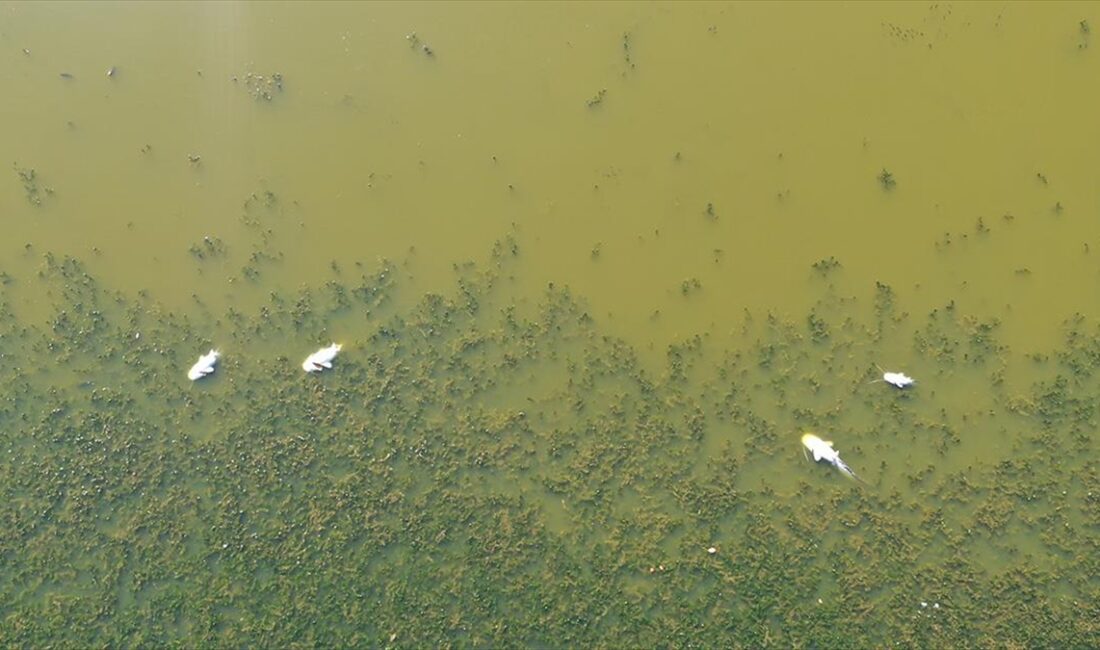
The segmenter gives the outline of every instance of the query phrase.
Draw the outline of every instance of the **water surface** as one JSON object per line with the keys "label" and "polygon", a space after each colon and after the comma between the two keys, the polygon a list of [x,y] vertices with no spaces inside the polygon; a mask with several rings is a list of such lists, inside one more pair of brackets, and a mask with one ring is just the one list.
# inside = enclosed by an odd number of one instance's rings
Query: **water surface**
{"label": "water surface", "polygon": [[[10,166],[0,183],[4,403],[0,415],[5,457],[0,616],[8,643],[238,645],[827,645],[1088,645],[1097,643],[1096,320],[1100,306],[1097,169],[1094,4],[699,4],[5,3],[0,6],[0,138]],[[833,440],[865,485],[803,459],[797,440],[808,429]],[[346,345],[333,373],[305,377],[300,359],[333,339]],[[225,353],[215,376],[192,386],[183,374],[211,346]],[[918,378],[905,393],[877,382],[881,366]]]}

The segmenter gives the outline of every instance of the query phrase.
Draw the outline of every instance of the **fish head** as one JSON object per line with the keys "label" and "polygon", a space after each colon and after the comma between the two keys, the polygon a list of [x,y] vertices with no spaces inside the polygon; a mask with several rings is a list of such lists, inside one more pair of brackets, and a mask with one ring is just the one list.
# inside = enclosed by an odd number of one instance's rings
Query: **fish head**
{"label": "fish head", "polygon": [[818,461],[825,456],[829,444],[813,433],[805,433],[801,440],[804,447],[812,453],[814,461]]}
{"label": "fish head", "polygon": [[827,441],[822,439],[816,435],[811,433],[807,433],[802,436],[802,442],[805,448],[812,453],[814,461],[819,461],[823,459],[832,462],[838,455],[836,451],[832,448],[832,441]]}

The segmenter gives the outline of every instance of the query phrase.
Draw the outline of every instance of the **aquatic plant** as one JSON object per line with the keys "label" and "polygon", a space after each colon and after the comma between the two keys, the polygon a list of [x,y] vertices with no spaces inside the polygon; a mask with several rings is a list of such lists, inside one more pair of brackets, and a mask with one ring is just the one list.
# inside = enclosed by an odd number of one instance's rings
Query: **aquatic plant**
{"label": "aquatic plant", "polygon": [[877,177],[877,179],[884,190],[892,190],[896,185],[896,180],[893,174],[884,167],[881,172]]}
{"label": "aquatic plant", "polygon": [[[247,71],[243,76],[243,87],[256,101],[271,102],[278,96],[284,92],[284,77],[280,72],[274,72],[268,75]],[[237,82],[238,78],[234,76],[231,81]]]}
{"label": "aquatic plant", "polygon": [[[734,347],[725,350],[705,335],[685,336],[668,347],[661,371],[646,370],[631,345],[609,334],[582,299],[556,283],[532,299],[514,299],[507,279],[522,271],[520,242],[507,237],[479,264],[456,264],[452,289],[407,300],[389,262],[290,292],[274,291],[256,308],[184,315],[104,286],[75,258],[45,254],[32,282],[53,308],[42,322],[24,322],[0,299],[0,450],[5,458],[0,498],[0,641],[7,645],[302,646],[823,646],[1094,646],[1100,639],[1095,531],[1100,524],[1100,472],[1093,432],[1100,401],[1100,327],[1082,318],[1069,321],[1060,351],[1029,363],[1046,367],[1051,379],[953,400],[952,387],[981,384],[1014,358],[998,339],[999,323],[970,316],[951,304],[915,319],[904,312],[904,297],[880,282],[867,308],[827,287],[806,315],[749,317]],[[891,344],[925,365],[920,392],[883,392],[866,383],[879,347]],[[334,371],[308,378],[283,350],[288,341],[314,341],[338,325],[352,333]],[[867,485],[843,482],[800,457],[797,435],[811,427],[830,434]],[[195,385],[181,376],[217,322],[235,350],[213,376]],[[1005,443],[983,460],[959,463],[959,450],[1001,435]]]}
{"label": "aquatic plant", "polygon": [[40,188],[39,183],[39,176],[35,169],[27,167],[20,167],[16,164],[14,167],[17,175],[23,186],[25,196],[28,202],[35,206],[41,206],[44,197],[51,196],[55,193],[52,188],[44,186]]}

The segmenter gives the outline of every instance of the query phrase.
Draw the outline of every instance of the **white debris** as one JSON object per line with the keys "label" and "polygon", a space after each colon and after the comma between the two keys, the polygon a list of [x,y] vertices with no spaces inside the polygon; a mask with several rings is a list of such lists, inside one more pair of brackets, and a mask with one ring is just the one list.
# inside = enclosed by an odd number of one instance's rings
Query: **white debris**
{"label": "white debris", "polygon": [[707,549],[708,553],[713,555],[717,553],[717,548],[713,546],[712,546]]}

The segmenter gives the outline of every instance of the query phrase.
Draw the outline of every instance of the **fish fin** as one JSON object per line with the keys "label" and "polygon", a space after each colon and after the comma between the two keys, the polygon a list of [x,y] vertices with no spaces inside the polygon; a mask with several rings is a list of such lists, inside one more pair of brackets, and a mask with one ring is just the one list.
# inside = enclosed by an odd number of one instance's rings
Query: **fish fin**
{"label": "fish fin", "polygon": [[813,457],[815,462],[820,461],[823,456],[822,455],[819,450],[815,449],[813,451]]}
{"label": "fish fin", "polygon": [[331,362],[325,361],[318,365],[321,365],[330,370],[333,366]]}

